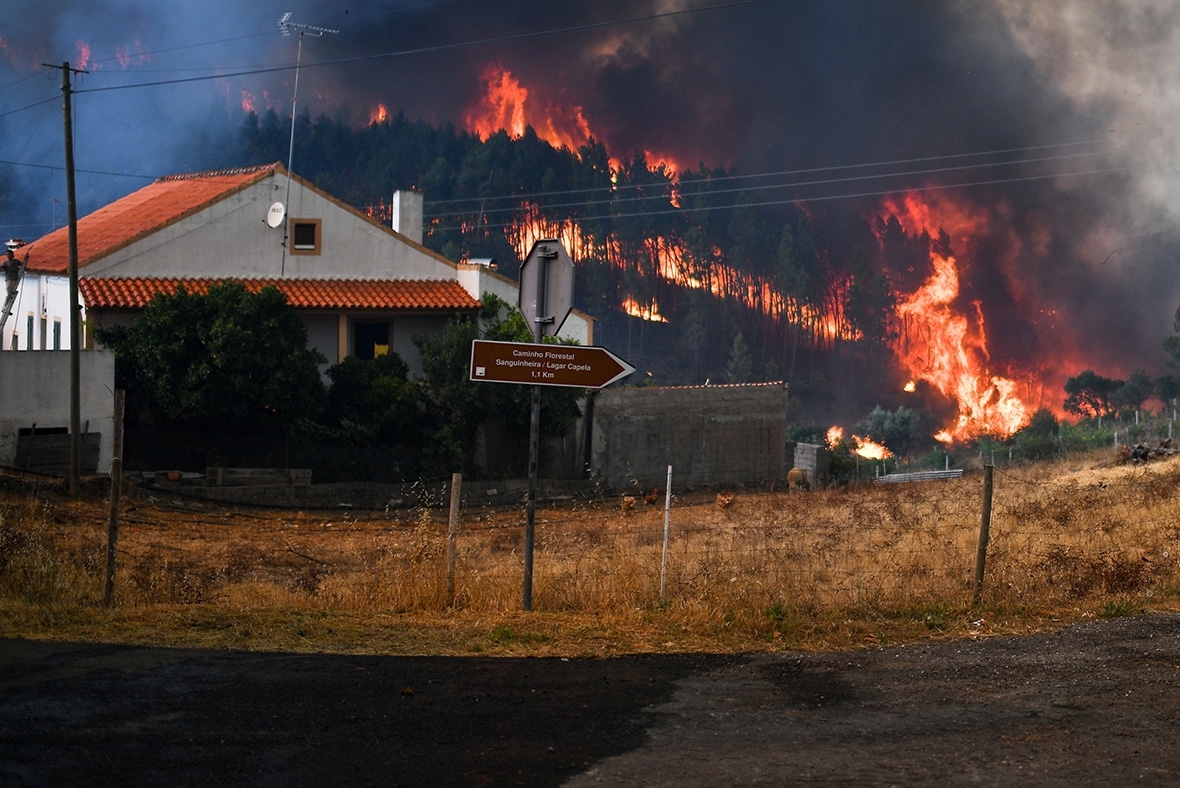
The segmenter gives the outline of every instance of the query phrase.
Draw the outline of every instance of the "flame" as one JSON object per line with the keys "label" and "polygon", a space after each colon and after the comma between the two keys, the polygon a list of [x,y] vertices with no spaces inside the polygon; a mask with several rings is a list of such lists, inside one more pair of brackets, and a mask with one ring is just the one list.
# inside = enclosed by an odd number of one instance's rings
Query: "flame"
{"label": "flame", "polygon": [[852,439],[855,445],[854,453],[865,459],[876,460],[883,460],[893,455],[884,445],[865,438],[853,435]]}
{"label": "flame", "polygon": [[[131,46],[121,47],[116,48],[116,58],[123,69],[127,69],[132,65],[137,65],[151,61],[151,57],[149,53],[145,51],[140,41],[136,40]],[[134,47],[134,55],[131,53]]]}
{"label": "flame", "polygon": [[377,124],[385,122],[388,116],[388,112],[387,107],[383,104],[379,103],[376,109],[371,112],[370,117],[370,124]]}
{"label": "flame", "polygon": [[828,430],[825,436],[825,441],[829,448],[834,448],[843,438],[844,432],[843,428],[836,426],[831,426]]}
{"label": "flame", "polygon": [[[1017,382],[992,372],[983,311],[978,300],[966,305],[959,304],[959,260],[954,256],[930,252],[931,274],[912,294],[898,293],[897,318],[901,328],[893,350],[911,380],[905,390],[911,391],[917,380],[924,380],[959,406],[955,422],[939,433],[956,441],[988,434],[1011,435],[1025,423],[1032,410],[1019,395]],[[900,200],[886,199],[884,210],[896,217],[907,234],[929,233],[934,236],[944,229],[953,241],[966,242],[991,231],[990,220],[983,210],[953,202],[948,196],[908,194]]]}
{"label": "flame", "polygon": [[[556,148],[564,148],[575,151],[590,141],[594,135],[582,107],[566,101],[549,101],[542,99],[521,84],[508,70],[496,65],[486,66],[482,78],[486,92],[465,115],[466,128],[484,139],[501,130],[515,140],[523,137],[527,126],[532,128],[538,137]],[[655,160],[671,169],[674,165],[673,158],[661,154],[648,154]],[[611,158],[611,166],[617,169],[620,162]]]}
{"label": "flame", "polygon": [[249,91],[243,89],[240,91],[241,97],[241,106],[244,112],[249,113],[256,112],[256,97]]}
{"label": "flame", "polygon": [[657,305],[654,298],[649,306],[641,306],[633,297],[629,296],[621,303],[623,311],[629,315],[653,322],[667,323],[669,321],[659,314]]}
{"label": "flame", "polygon": [[830,281],[822,310],[787,297],[777,291],[772,281],[725,264],[721,258],[721,251],[715,249],[707,266],[701,266],[688,255],[679,241],[661,236],[644,239],[640,245],[626,248],[616,239],[608,240],[604,249],[596,248],[582,235],[579,226],[568,220],[553,220],[546,218],[535,203],[522,204],[505,234],[520,258],[524,259],[536,241],[547,237],[560,240],[575,262],[594,256],[603,256],[615,268],[623,270],[630,264],[651,275],[684,288],[706,290],[716,297],[731,300],[780,320],[804,328],[818,344],[831,344],[838,340],[855,340],[861,335],[849,325],[844,313],[844,305],[851,280],[847,278]]}
{"label": "flame", "polygon": [[90,43],[79,41],[76,44],[78,55],[78,61],[75,67],[81,69],[88,69],[92,55]]}
{"label": "flame", "polygon": [[487,91],[476,108],[467,113],[466,122],[469,129],[484,139],[501,129],[507,131],[510,137],[519,138],[523,136],[526,126],[524,104],[529,92],[505,69],[490,66],[485,69],[483,77]]}
{"label": "flame", "polygon": [[916,381],[910,380],[904,385],[903,390],[908,393],[912,393],[916,391]]}

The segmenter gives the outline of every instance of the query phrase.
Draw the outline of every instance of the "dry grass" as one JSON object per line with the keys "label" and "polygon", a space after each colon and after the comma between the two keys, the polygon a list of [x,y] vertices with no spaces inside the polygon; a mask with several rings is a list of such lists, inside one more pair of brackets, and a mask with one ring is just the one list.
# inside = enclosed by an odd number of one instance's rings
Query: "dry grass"
{"label": "dry grass", "polygon": [[103,500],[68,501],[46,493],[0,495],[0,635],[236,648],[396,653],[601,654],[671,650],[737,651],[881,644],[923,637],[1018,632],[1087,617],[1176,607],[1180,592],[1180,460],[1103,467],[1104,456],[1066,463],[996,470],[991,540],[982,604],[971,608],[971,584],[980,522],[981,476],[912,485],[888,485],[807,493],[740,493],[724,507],[710,494],[678,496],[672,511],[664,599],[660,599],[664,512],[657,506],[622,508],[613,500],[538,509],[532,613],[522,613],[523,511],[465,508],[458,543],[455,598],[447,596],[447,513],[441,509],[390,512],[280,512],[216,508],[192,502],[130,501],[121,522],[116,606],[101,606],[107,508]]}

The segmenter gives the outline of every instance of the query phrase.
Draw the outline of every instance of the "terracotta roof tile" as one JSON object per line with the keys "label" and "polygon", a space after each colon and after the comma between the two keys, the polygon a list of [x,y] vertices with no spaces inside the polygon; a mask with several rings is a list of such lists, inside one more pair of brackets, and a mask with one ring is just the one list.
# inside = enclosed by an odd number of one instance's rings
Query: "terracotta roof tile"
{"label": "terracotta roof tile", "polygon": [[[146,187],[105,206],[78,220],[77,235],[79,267],[195,212],[230,194],[272,174],[279,165],[273,163],[260,166],[162,177]],[[26,246],[30,271],[65,273],[68,268],[68,229],[63,227]]]}
{"label": "terracotta roof tile", "polygon": [[[289,303],[302,309],[450,310],[455,311],[476,310],[480,305],[457,281],[441,280],[355,280],[333,279],[245,279],[239,280],[250,292],[257,292],[267,286],[274,286],[286,295]],[[205,293],[210,285],[223,280],[213,279],[81,277],[78,288],[88,309],[143,309],[157,293],[174,293],[182,283],[189,293]]]}

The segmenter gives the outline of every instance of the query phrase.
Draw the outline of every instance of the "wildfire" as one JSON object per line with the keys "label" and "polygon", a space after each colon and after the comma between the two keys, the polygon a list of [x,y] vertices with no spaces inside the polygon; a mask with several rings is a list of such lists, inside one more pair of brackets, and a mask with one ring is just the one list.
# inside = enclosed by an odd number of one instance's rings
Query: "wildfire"
{"label": "wildfire", "polygon": [[240,91],[241,97],[241,106],[244,112],[248,113],[252,113],[256,112],[256,98],[250,91],[243,89]]}
{"label": "wildfire", "polygon": [[116,58],[123,69],[127,69],[132,65],[138,65],[146,62],[150,62],[151,58],[149,54],[145,52],[141,43],[137,39],[133,45],[135,53],[132,53],[132,46],[122,47],[116,48]]}
{"label": "wildfire", "polygon": [[385,105],[379,103],[376,109],[371,112],[370,117],[370,124],[377,124],[385,122],[388,116],[388,111]]}
{"label": "wildfire", "polygon": [[[971,438],[986,433],[1011,435],[1024,424],[1032,410],[1018,395],[1017,382],[991,372],[983,310],[978,300],[964,306],[959,303],[959,262],[954,256],[930,252],[931,275],[913,294],[898,293],[897,317],[902,329],[893,349],[911,379],[905,390],[916,390],[916,380],[924,380],[958,405],[958,417],[939,434],[944,442]],[[909,193],[901,202],[886,200],[884,209],[896,217],[908,234],[928,232],[934,237],[943,229],[953,238],[966,239],[988,232],[988,218],[982,213],[943,198],[929,198]]]}
{"label": "wildfire", "polygon": [[[893,455],[885,445],[852,434],[851,439],[854,453],[863,458],[874,460],[883,460]],[[824,437],[829,448],[833,448],[844,440],[844,429],[838,426],[831,426]]]}
{"label": "wildfire", "polygon": [[853,435],[852,437],[855,447],[853,452],[865,459],[878,460],[883,460],[893,455],[883,444],[876,443],[870,440]]}
{"label": "wildfire", "polygon": [[653,322],[668,323],[667,319],[659,314],[657,305],[654,298],[650,306],[640,305],[633,297],[627,296],[621,305],[624,312],[629,315]]}

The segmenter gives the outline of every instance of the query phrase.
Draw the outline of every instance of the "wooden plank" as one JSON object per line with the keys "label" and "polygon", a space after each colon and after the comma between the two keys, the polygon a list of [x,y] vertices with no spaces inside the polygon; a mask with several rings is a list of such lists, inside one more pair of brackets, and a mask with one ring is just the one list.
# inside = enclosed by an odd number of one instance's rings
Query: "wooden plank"
{"label": "wooden plank", "polygon": [[261,468],[243,468],[209,467],[206,471],[206,486],[240,487],[245,486],[265,486],[288,485],[298,487],[307,487],[311,485],[311,469]]}

